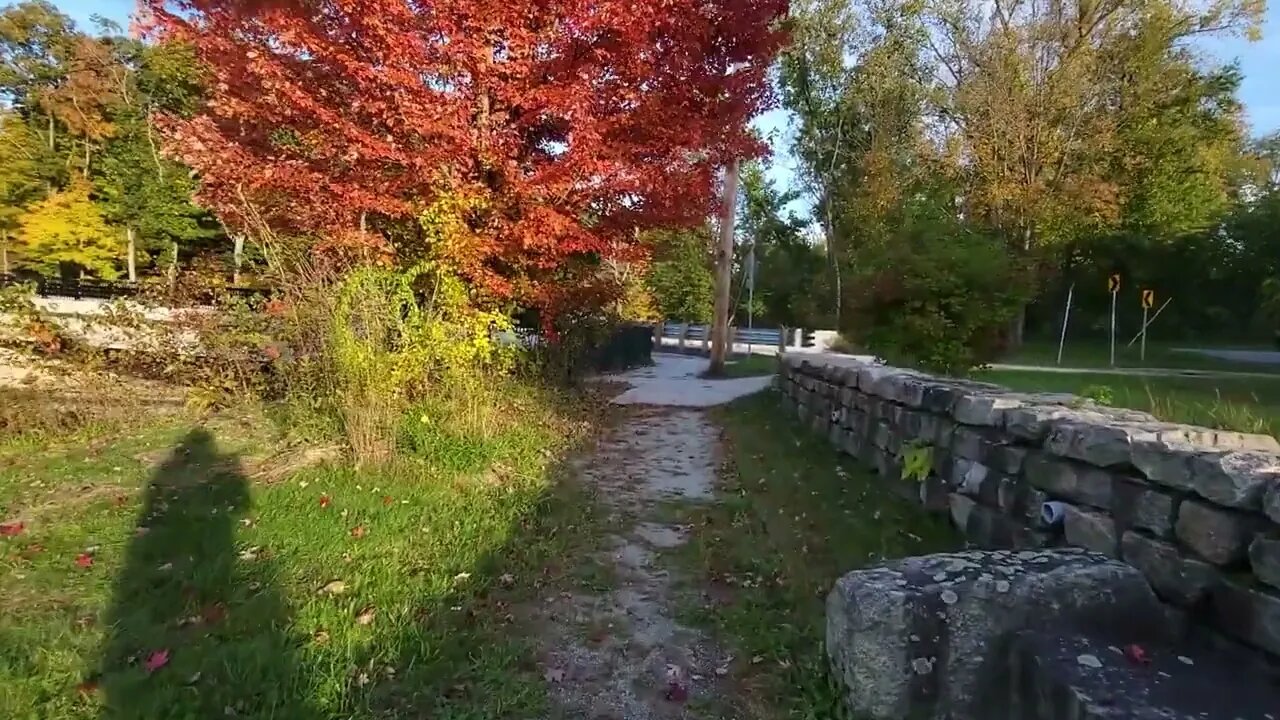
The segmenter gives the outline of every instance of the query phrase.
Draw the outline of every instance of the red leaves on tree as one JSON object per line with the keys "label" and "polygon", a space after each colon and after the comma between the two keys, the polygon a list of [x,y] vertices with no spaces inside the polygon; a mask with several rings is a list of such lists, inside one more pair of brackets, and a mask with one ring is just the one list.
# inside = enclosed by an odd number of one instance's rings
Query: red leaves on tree
{"label": "red leaves on tree", "polygon": [[614,256],[635,245],[636,229],[700,222],[715,211],[714,172],[730,158],[757,155],[765,148],[748,130],[749,121],[774,101],[765,71],[785,38],[778,28],[787,0],[469,0],[306,3],[257,0],[150,0],[146,29],[156,37],[189,42],[207,69],[208,101],[195,117],[166,120],[168,146],[201,174],[203,200],[231,224],[245,223],[246,201],[273,227],[314,233],[326,247],[341,245],[368,259],[386,251],[387,242],[361,220],[382,218],[415,229],[417,217],[443,198],[460,202],[463,231],[443,242],[424,229],[395,242],[430,248],[493,294],[520,296],[544,307],[565,299],[545,286],[571,283],[564,270],[576,260]]}

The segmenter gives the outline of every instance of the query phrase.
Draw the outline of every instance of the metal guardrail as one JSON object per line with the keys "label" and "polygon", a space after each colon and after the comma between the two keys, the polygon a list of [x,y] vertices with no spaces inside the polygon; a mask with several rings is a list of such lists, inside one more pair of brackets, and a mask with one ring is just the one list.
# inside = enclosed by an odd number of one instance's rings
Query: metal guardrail
{"label": "metal guardrail", "polygon": [[[797,331],[786,328],[750,328],[732,327],[730,330],[733,343],[778,347],[782,349],[788,346],[813,346],[813,331]],[[710,326],[702,324],[664,322],[659,325],[661,338],[678,340],[682,343],[704,343],[710,341]]]}

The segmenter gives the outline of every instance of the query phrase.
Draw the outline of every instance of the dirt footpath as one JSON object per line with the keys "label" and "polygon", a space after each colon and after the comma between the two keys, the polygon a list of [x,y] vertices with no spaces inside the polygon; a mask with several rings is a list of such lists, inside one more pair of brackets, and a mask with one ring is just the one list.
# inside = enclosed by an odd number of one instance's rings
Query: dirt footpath
{"label": "dirt footpath", "polygon": [[[613,377],[633,385],[620,399],[621,404],[638,405],[574,466],[578,480],[594,492],[611,519],[606,548],[595,561],[609,570],[608,588],[592,593],[567,593],[546,600],[536,612],[544,647],[545,674],[560,717],[619,720],[639,720],[715,716],[732,705],[726,676],[731,657],[702,632],[675,620],[682,602],[692,599],[678,596],[678,572],[662,553],[686,543],[689,529],[669,522],[671,504],[715,502],[714,487],[719,461],[718,430],[704,410],[669,406],[683,397],[698,408],[761,390],[767,383],[736,380],[704,381],[688,370],[705,368],[705,360],[660,356],[657,367]],[[657,404],[645,406],[648,397]]]}

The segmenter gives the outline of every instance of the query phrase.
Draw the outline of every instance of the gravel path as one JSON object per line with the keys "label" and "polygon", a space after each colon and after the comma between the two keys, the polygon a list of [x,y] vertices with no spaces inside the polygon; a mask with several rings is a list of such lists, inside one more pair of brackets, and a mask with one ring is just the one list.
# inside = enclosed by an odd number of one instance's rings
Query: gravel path
{"label": "gravel path", "polygon": [[[680,603],[702,599],[681,597],[679,573],[672,560],[662,554],[686,543],[690,529],[670,522],[670,504],[714,502],[714,487],[720,460],[718,429],[703,410],[695,409],[764,388],[764,383],[745,384],[738,380],[703,381],[688,373],[693,364],[704,366],[706,360],[662,357],[657,366],[610,377],[634,386],[614,401],[621,404],[669,406],[629,408],[624,421],[610,431],[591,452],[573,465],[580,482],[592,489],[610,516],[611,533],[595,561],[609,569],[608,587],[597,592],[576,592],[545,599],[536,612],[543,633],[545,674],[560,717],[618,720],[659,720],[714,716],[715,709],[729,707],[728,666],[732,657],[701,631],[676,620]],[[669,408],[681,400],[694,408]]]}

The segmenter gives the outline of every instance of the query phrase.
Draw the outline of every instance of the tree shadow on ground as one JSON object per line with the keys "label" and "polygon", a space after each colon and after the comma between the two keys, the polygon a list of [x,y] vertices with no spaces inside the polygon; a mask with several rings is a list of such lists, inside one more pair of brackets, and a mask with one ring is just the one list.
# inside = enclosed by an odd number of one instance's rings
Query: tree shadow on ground
{"label": "tree shadow on ground", "polygon": [[304,718],[319,714],[299,705],[297,683],[306,681],[296,663],[297,641],[289,636],[288,609],[273,583],[273,563],[252,548],[236,549],[235,530],[250,507],[248,484],[238,456],[218,452],[212,435],[202,428],[190,431],[156,470],[145,490],[145,498],[106,617],[107,635],[97,666],[90,669],[90,680],[103,694],[102,718],[255,717]]}

